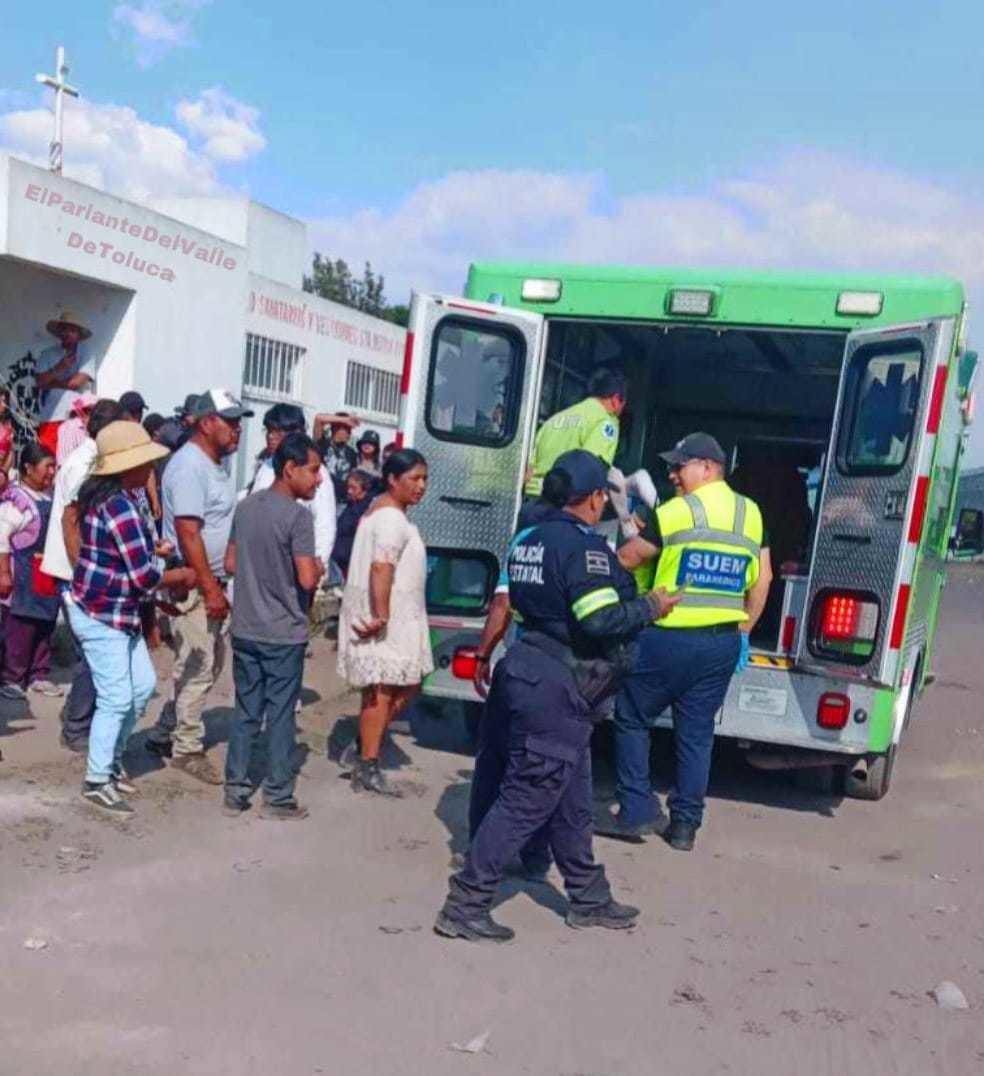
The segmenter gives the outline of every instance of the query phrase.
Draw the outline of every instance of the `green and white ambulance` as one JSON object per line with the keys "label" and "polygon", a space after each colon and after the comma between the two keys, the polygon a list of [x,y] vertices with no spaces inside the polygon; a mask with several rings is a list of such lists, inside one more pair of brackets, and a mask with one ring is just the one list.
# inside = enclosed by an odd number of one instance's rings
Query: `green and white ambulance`
{"label": "green and white ambulance", "polygon": [[[616,463],[626,474],[642,466],[665,482],[657,455],[690,431],[713,433],[729,453],[732,484],[761,503],[776,573],[766,611],[752,636],[753,664],[732,681],[717,731],[747,747],[749,760],[763,767],[836,766],[848,795],[878,800],[889,788],[894,760],[916,696],[927,682],[951,532],[958,465],[972,412],[976,356],[965,349],[965,297],[960,283],[944,278],[479,263],[471,266],[464,297],[417,294],[413,300],[402,383],[402,442],[422,450],[431,464],[430,492],[414,516],[429,549],[428,601],[436,667],[424,691],[440,698],[473,701],[474,650],[521,504],[524,473],[536,430],[546,417],[584,397],[587,378],[598,364],[616,363],[626,369],[631,384]],[[982,519],[964,513],[958,543],[964,555],[980,550]]]}

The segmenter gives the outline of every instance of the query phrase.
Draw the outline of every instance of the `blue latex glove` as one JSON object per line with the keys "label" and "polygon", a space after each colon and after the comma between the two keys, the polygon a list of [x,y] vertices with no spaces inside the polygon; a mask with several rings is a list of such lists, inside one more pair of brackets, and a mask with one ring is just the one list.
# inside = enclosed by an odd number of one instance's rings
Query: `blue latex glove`
{"label": "blue latex glove", "polygon": [[750,639],[748,633],[739,631],[740,646],[740,650],[735,672],[740,673],[748,667],[750,660]]}

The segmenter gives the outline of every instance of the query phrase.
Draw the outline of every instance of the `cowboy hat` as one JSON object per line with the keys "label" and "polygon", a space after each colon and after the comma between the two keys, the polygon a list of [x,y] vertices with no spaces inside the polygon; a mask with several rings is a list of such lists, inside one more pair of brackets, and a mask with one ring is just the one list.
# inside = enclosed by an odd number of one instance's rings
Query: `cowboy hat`
{"label": "cowboy hat", "polygon": [[49,333],[55,336],[59,336],[64,328],[70,326],[78,329],[82,340],[88,339],[92,335],[90,330],[82,325],[73,311],[67,309],[63,309],[58,318],[51,320],[46,324],[46,328]]}
{"label": "cowboy hat", "polygon": [[92,475],[98,477],[121,474],[168,456],[170,451],[162,445],[153,442],[140,424],[128,421],[115,421],[103,428],[96,438],[98,457]]}

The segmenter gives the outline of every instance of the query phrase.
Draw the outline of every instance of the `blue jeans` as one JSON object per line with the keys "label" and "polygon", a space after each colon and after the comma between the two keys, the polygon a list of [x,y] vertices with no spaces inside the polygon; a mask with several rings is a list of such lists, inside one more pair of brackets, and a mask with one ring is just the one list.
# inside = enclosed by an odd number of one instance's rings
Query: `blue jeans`
{"label": "blue jeans", "polygon": [[672,707],[676,763],[676,782],[668,801],[672,818],[696,826],[701,825],[711,762],[716,714],[723,703],[738,659],[740,642],[737,631],[714,632],[703,629],[674,629],[649,627],[640,634],[638,659],[617,700],[615,724],[615,746],[617,793],[622,817],[632,825],[654,820],[660,807],[652,792],[649,765],[651,725],[668,706]]}
{"label": "blue jeans", "polygon": [[128,739],[138,719],[144,711],[156,687],[156,674],[145,642],[141,634],[132,635],[109,626],[91,617],[74,603],[66,603],[71,629],[81,646],[92,674],[96,695],[96,704],[90,732],[86,781],[104,784],[119,769]]}
{"label": "blue jeans", "polygon": [[225,772],[226,795],[245,803],[252,795],[253,787],[248,775],[251,758],[259,740],[265,719],[268,736],[269,763],[263,786],[264,799],[272,805],[286,805],[294,802],[295,771],[292,758],[296,745],[296,704],[301,692],[306,644],[270,644],[233,637],[233,672],[236,700],[235,716],[230,732]]}

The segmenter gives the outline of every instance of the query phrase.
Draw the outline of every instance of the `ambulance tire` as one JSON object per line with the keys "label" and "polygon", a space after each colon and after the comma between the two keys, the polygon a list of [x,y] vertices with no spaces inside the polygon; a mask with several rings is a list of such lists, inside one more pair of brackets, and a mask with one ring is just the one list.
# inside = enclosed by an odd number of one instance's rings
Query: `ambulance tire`
{"label": "ambulance tire", "polygon": [[872,801],[881,800],[887,793],[891,783],[897,751],[897,745],[893,743],[886,753],[869,757],[867,775],[865,780],[856,779],[849,768],[845,770],[844,785],[844,794],[849,798]]}

